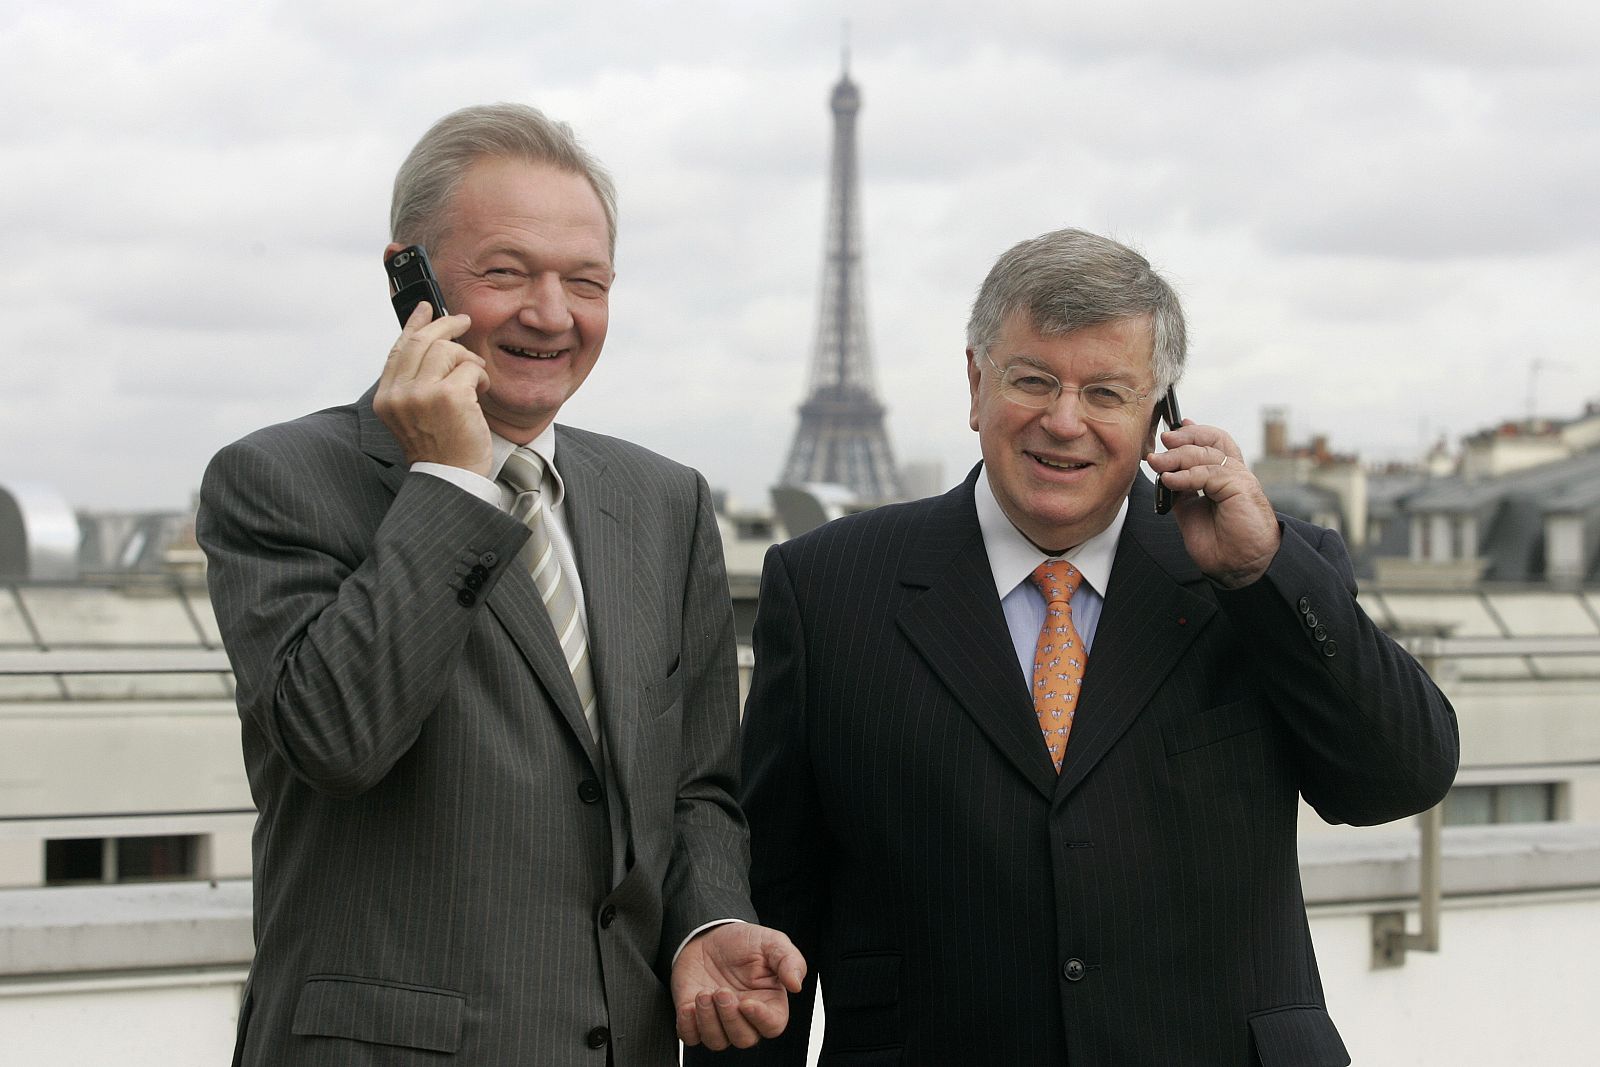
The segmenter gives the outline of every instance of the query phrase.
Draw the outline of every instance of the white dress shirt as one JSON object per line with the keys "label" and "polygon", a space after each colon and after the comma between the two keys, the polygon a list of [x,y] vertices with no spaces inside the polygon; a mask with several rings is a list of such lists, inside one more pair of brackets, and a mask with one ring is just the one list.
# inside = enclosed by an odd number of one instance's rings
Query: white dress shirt
{"label": "white dress shirt", "polygon": [[993,492],[985,468],[975,485],[976,512],[993,577],[1024,682],[1031,688],[1036,647],[1046,614],[1046,601],[1029,576],[1046,560],[1064,558],[1084,576],[1071,601],[1072,619],[1086,650],[1090,652],[1110,581],[1115,552],[1129,507],[1125,499],[1108,528],[1057,556],[1048,555],[1026,538],[1005,514]]}
{"label": "white dress shirt", "polygon": [[[555,462],[555,432],[553,422],[526,446],[542,458],[554,487],[550,498],[544,502],[545,524],[564,579],[574,592],[579,614],[579,623],[588,635],[586,609],[582,580],[577,568],[571,536],[564,519],[564,483]],[[491,431],[493,454],[492,476],[486,478],[466,469],[443,464],[421,461],[412,464],[410,470],[441,477],[506,512],[510,511],[516,494],[495,480],[506,459],[518,446]]]}

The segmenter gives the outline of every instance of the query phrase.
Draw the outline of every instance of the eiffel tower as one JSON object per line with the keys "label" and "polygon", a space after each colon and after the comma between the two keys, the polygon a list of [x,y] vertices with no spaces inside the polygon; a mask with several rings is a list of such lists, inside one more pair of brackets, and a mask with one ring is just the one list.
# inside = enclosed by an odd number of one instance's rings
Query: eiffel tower
{"label": "eiffel tower", "polygon": [[859,89],[848,76],[848,59],[830,98],[834,122],[827,243],[824,258],[821,305],[812,364],[809,396],[799,408],[800,420],[780,482],[784,486],[829,482],[849,487],[861,503],[874,504],[904,498],[884,424],[885,407],[876,399],[866,319],[859,212],[860,200],[856,144],[856,117],[862,103]]}

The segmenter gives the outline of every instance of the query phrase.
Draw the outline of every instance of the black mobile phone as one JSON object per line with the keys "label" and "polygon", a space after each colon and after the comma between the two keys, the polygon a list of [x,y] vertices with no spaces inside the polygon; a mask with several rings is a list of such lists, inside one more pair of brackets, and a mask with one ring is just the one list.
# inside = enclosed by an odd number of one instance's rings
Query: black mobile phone
{"label": "black mobile phone", "polygon": [[433,311],[433,319],[447,315],[439,285],[423,246],[411,245],[398,251],[384,262],[390,281],[391,299],[400,322],[403,326],[421,301],[428,301]]}
{"label": "black mobile phone", "polygon": [[[1156,413],[1159,419],[1165,422],[1170,429],[1176,429],[1180,425],[1182,417],[1179,408],[1174,388],[1169,388],[1156,406]],[[1172,490],[1161,483],[1158,476],[1155,495],[1155,511],[1157,515],[1169,513],[1174,503],[1174,494]]]}

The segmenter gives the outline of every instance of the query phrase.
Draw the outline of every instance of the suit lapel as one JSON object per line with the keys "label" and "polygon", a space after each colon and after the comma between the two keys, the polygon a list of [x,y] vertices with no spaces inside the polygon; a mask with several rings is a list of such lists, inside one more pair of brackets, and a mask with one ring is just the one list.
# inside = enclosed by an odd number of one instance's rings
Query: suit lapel
{"label": "suit lapel", "polygon": [[897,621],[902,631],[972,719],[1007,760],[1045,796],[1051,796],[1057,784],[1003,616],[975,511],[973,491],[977,468],[963,484],[937,500],[901,570],[902,585],[923,590],[899,611]]}
{"label": "suit lapel", "polygon": [[1155,692],[1217,610],[1202,574],[1187,555],[1175,519],[1153,514],[1153,487],[1142,477],[1135,480],[1126,521],[1114,561],[1111,582],[1088,661],[1080,707],[1067,748],[1056,796],[1058,802],[1075,789],[1135,720]]}
{"label": "suit lapel", "polygon": [[[548,696],[585,749],[596,769],[600,766],[599,752],[583,716],[576,688],[533,580],[520,566],[513,566],[498,580],[485,603],[534,672]],[[409,472],[401,447],[372,408],[376,385],[361,398],[356,407],[362,451],[379,463],[379,478],[392,493],[397,493]],[[569,526],[575,541],[579,540],[570,496],[567,507]],[[586,603],[592,606],[594,593],[585,586]],[[567,475],[566,464],[562,465],[563,478]],[[580,460],[578,470],[585,469]]]}
{"label": "suit lapel", "polygon": [[583,747],[596,769],[600,766],[598,750],[582,712],[575,684],[556,639],[551,621],[530,575],[517,564],[497,582],[486,603],[533,671],[553,704]]}

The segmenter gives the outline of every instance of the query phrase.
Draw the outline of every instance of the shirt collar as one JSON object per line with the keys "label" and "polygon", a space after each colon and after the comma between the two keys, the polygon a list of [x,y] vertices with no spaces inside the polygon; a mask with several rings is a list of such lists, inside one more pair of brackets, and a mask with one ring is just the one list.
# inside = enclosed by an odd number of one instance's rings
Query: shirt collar
{"label": "shirt collar", "polygon": [[[535,453],[543,460],[554,486],[552,499],[546,503],[553,509],[560,507],[564,498],[564,484],[555,462],[556,438],[553,420],[539,435],[525,446]],[[493,454],[493,479],[497,480],[501,469],[507,457],[519,446],[491,431]]]}
{"label": "shirt collar", "polygon": [[998,596],[1003,600],[1042,563],[1051,558],[1065,558],[1084,576],[1084,580],[1104,599],[1107,594],[1116,547],[1126,519],[1128,502],[1124,499],[1110,525],[1079,545],[1069,549],[1059,557],[1051,557],[1036,547],[1019,531],[1005,514],[993,492],[985,468],[975,484],[975,503],[979,524]]}

